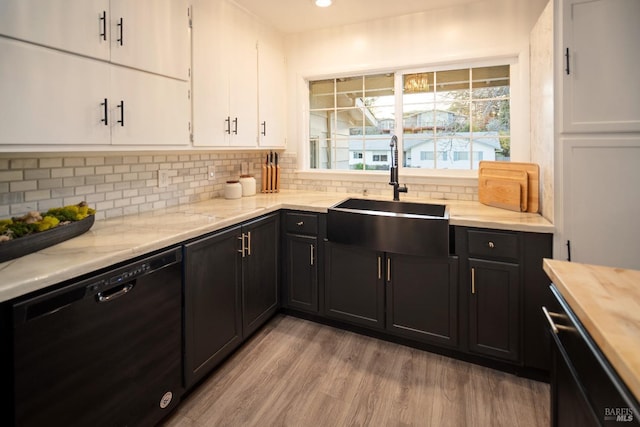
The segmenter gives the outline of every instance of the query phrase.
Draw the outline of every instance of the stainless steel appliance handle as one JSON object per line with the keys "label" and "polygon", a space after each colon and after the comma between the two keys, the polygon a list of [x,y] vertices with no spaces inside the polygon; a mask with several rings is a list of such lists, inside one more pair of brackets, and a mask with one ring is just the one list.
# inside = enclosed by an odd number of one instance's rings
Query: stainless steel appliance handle
{"label": "stainless steel appliance handle", "polygon": [[115,288],[110,289],[107,291],[99,292],[96,296],[97,302],[100,303],[111,301],[125,295],[133,289],[134,285],[133,283],[129,283],[122,286],[118,291],[112,292]]}

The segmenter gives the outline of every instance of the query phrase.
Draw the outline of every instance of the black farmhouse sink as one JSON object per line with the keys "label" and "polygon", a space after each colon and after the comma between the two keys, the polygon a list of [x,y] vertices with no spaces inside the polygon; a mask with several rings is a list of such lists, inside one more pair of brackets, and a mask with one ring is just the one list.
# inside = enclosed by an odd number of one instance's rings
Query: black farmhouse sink
{"label": "black farmhouse sink", "polygon": [[327,218],[327,238],[332,242],[361,246],[380,251],[432,257],[449,257],[449,214],[446,205],[350,198],[329,208]]}

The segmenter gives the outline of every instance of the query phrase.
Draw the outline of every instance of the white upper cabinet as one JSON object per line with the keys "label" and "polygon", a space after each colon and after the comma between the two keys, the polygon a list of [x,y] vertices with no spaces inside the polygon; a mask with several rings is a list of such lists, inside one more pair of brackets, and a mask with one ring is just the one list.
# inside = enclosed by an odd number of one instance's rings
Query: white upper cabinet
{"label": "white upper cabinet", "polygon": [[189,13],[187,0],[110,0],[111,62],[151,72],[184,80],[188,79],[190,53],[189,26]]}
{"label": "white upper cabinet", "polygon": [[636,72],[640,66],[640,49],[637,44],[640,39],[640,0],[564,0],[562,4],[562,52],[557,53],[564,56],[558,59],[563,65],[561,84],[562,106],[561,132],[619,132],[640,131],[640,80]]}
{"label": "white upper cabinet", "polygon": [[188,81],[189,63],[189,21],[187,0],[36,0],[3,0],[0,4],[0,35],[6,36],[33,43],[123,65],[150,72]]}
{"label": "white upper cabinet", "polygon": [[104,60],[109,60],[110,55],[109,18],[109,0],[1,0],[0,5],[0,35],[16,38],[21,40]]}
{"label": "white upper cabinet", "polygon": [[281,39],[270,32],[264,30],[260,35],[258,43],[258,105],[259,127],[259,147],[265,147],[284,148],[286,144],[285,135],[285,95],[286,90],[284,77],[286,72],[286,66]]}
{"label": "white upper cabinet", "polygon": [[189,87],[187,82],[146,73],[124,67],[114,67],[111,71],[110,99],[111,133],[111,141],[112,145],[145,146],[183,146],[189,144],[190,101],[188,97]]}
{"label": "white upper cabinet", "polygon": [[1,151],[32,151],[36,149],[84,149],[107,148],[113,145],[146,146],[187,146],[189,142],[189,83],[103,62],[0,36],[0,50],[3,59],[0,63],[0,97],[3,101],[0,111],[0,139]]}
{"label": "white upper cabinet", "polygon": [[109,145],[110,133],[108,110],[105,114],[105,98],[108,98],[109,86],[110,66],[106,63],[11,39],[0,37],[0,98],[2,102],[0,109],[0,143],[5,151],[28,146],[61,144],[74,146],[79,145]]}
{"label": "white upper cabinet", "polygon": [[256,147],[257,141],[257,59],[255,29],[249,16],[237,7],[225,1],[216,1],[198,0],[193,2],[193,84],[194,146],[232,147]]}
{"label": "white upper cabinet", "polygon": [[[277,33],[269,33],[269,39],[263,44],[260,38],[265,33],[263,25],[232,3],[222,0],[195,0],[193,4],[193,110],[194,146],[237,147],[257,148],[262,147],[284,147],[284,58],[282,42]],[[266,122],[267,138],[260,134],[264,128],[262,122]]]}

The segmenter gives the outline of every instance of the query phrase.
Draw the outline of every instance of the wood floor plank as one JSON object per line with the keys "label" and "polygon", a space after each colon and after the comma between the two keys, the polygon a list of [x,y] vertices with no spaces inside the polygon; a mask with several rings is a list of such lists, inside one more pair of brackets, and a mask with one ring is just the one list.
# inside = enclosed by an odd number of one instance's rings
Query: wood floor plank
{"label": "wood floor plank", "polygon": [[279,314],[252,338],[189,395],[165,423],[165,427],[242,426],[290,426],[294,427],[319,426],[510,426],[535,427],[549,425],[549,385],[442,356]]}

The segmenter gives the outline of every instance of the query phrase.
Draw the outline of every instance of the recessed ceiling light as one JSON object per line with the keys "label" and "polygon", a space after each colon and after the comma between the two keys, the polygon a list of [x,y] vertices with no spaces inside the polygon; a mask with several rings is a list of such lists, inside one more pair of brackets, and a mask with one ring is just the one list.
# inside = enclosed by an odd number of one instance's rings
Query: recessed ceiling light
{"label": "recessed ceiling light", "polygon": [[315,2],[316,6],[321,7],[327,7],[331,5],[332,4],[332,0],[315,0]]}

